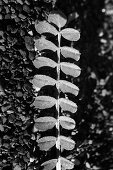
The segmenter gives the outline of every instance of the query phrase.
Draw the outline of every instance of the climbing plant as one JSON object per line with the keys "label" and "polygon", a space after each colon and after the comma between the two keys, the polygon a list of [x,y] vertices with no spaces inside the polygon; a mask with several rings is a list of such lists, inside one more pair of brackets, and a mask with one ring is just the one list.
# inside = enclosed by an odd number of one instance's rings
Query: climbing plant
{"label": "climbing plant", "polygon": [[[69,136],[63,135],[61,129],[66,129],[64,130],[70,131],[74,129],[76,125],[76,123],[72,116],[77,110],[77,105],[74,101],[70,100],[69,94],[74,95],[74,97],[78,95],[79,89],[76,85],[72,83],[71,79],[72,80],[80,75],[81,69],[75,63],[80,59],[80,55],[79,51],[71,47],[62,45],[63,38],[68,42],[77,41],[80,37],[80,32],[72,28],[66,28],[67,19],[64,14],[58,11],[52,11],[48,16],[48,20],[41,21],[35,24],[35,30],[39,33],[41,38],[35,39],[35,49],[38,54],[33,62],[34,66],[39,70],[45,68],[42,74],[36,74],[31,81],[32,85],[33,83],[33,88],[38,92],[32,104],[38,111],[40,111],[48,109],[52,109],[53,112],[51,116],[46,115],[38,114],[39,116],[34,118],[34,131],[40,133],[40,134],[51,129],[56,128],[56,132],[54,136],[50,135],[44,135],[42,138],[41,135],[37,138],[37,144],[40,150],[47,152],[51,152],[52,147],[56,147],[56,157],[53,157],[53,159],[48,160],[42,163],[41,166],[44,170],[51,170],[55,168],[58,170],[74,169],[74,163],[68,159],[62,156],[62,154],[65,150],[70,151],[75,148],[75,141]],[[45,95],[39,91],[44,88],[46,89],[49,85],[50,87],[55,89],[55,96]],[[56,73],[56,78],[52,77],[53,73],[53,69]],[[49,68],[49,72],[46,73],[47,68]],[[61,78],[63,73],[65,78]],[[48,56],[48,50],[50,56]]]}

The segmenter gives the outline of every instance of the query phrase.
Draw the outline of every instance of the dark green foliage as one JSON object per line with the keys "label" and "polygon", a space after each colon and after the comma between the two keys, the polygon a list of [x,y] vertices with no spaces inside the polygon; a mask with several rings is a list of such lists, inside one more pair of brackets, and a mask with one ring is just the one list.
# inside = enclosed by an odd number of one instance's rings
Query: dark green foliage
{"label": "dark green foliage", "polygon": [[[79,131],[75,131],[70,134],[75,136],[76,146],[79,148],[72,153],[73,157],[78,159],[75,162],[77,170],[92,169],[94,170],[98,168],[101,170],[113,170],[113,153],[112,155],[113,123],[112,103],[113,95],[113,78],[112,74],[113,68],[112,63],[113,49],[112,51],[113,31],[113,22],[112,9],[113,3],[109,0],[64,0],[57,0],[55,9],[59,9],[69,18],[68,23],[68,27],[80,29],[81,37],[80,41],[72,45],[81,52],[81,59],[79,64],[82,69],[82,74],[77,80],[73,79],[73,83],[80,87],[79,102],[77,99],[78,111],[76,117],[76,127]],[[32,86],[28,81],[37,73],[31,62],[35,57],[35,52],[27,48],[28,40],[26,45],[25,37],[29,37],[31,40],[38,37],[34,25],[35,20],[40,21],[45,20],[55,3],[55,1],[41,0],[0,0],[0,80],[0,103],[1,107],[0,114],[0,169],[11,169],[18,168],[32,170],[36,166],[38,170],[40,166],[40,162],[45,161],[44,158],[45,154],[41,154],[37,147],[35,134],[32,133],[34,115],[36,114],[36,111],[29,106],[33,101],[33,91]],[[30,165],[28,164],[29,154],[32,159]],[[105,7],[107,10],[107,15],[105,15]],[[51,155],[45,155],[48,156],[52,159]],[[63,42],[68,45],[67,41]],[[54,128],[52,133],[55,133]],[[53,93],[52,91],[47,94]],[[53,75],[54,78],[57,75]],[[48,116],[50,116],[48,111]],[[54,152],[54,147],[52,151]]]}

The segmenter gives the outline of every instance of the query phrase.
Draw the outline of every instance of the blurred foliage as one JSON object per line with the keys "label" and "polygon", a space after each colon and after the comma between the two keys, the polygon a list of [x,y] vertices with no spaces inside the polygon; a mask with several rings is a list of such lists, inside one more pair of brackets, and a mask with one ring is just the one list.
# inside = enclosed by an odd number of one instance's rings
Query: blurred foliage
{"label": "blurred foliage", "polygon": [[75,140],[77,143],[77,147],[72,154],[75,160],[76,168],[78,170],[113,170],[113,111],[112,107],[113,101],[113,27],[113,4],[112,0],[64,0],[66,1],[58,0],[36,0],[0,0],[0,25],[1,23],[0,32],[0,108],[1,106],[0,115],[0,169],[10,169],[19,170],[24,169],[31,170],[35,168],[39,169],[40,165],[40,160],[44,159],[45,153],[41,155],[37,147],[36,140],[37,136],[32,130],[34,116],[37,112],[29,106],[32,103],[34,94],[29,80],[35,75],[36,71],[31,62],[35,57],[33,40],[37,35],[34,26],[35,20],[44,20],[53,8],[62,10],[68,18],[68,26],[79,29],[81,33],[81,39],[76,43],[72,44],[75,48],[80,50],[81,54],[81,59],[79,64],[82,69],[82,75],[74,82],[79,86],[80,90],[78,106],[79,106],[75,119],[77,124],[77,131],[75,134]]}

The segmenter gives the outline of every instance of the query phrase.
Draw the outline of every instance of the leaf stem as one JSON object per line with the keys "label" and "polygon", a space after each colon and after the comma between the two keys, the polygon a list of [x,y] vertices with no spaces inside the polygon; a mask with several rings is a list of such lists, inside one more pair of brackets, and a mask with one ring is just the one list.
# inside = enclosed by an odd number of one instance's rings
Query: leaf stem
{"label": "leaf stem", "polygon": [[[60,92],[59,83],[57,83],[57,89],[58,93],[57,100],[56,108],[58,116],[57,114],[57,120],[56,127],[58,131],[56,145],[56,147],[58,151],[57,153],[58,163],[56,167],[57,170],[61,170],[61,165],[59,160],[60,154],[60,118],[59,120],[60,114],[60,109],[59,104]],[[59,29],[58,38],[58,47],[57,54],[58,58],[57,71],[57,82],[59,82],[60,78],[60,46],[61,36],[60,31]]]}

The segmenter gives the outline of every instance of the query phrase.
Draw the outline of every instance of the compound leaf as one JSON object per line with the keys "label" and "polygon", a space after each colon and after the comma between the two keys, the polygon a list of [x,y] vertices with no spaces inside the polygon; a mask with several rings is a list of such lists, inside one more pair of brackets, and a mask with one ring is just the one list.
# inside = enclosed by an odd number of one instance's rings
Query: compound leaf
{"label": "compound leaf", "polygon": [[78,87],[70,82],[64,80],[60,80],[58,81],[60,90],[64,93],[70,93],[75,95],[76,97],[78,95],[79,89]]}
{"label": "compound leaf", "polygon": [[67,62],[63,62],[59,64],[61,65],[61,70],[67,75],[69,75],[74,77],[78,77],[80,75],[81,71],[80,67],[77,66],[77,65],[70,63]]}
{"label": "compound leaf", "polygon": [[60,125],[65,129],[70,130],[75,128],[75,122],[72,118],[64,116],[60,116],[59,120],[60,118]]}
{"label": "compound leaf", "polygon": [[57,163],[57,159],[52,159],[48,161],[47,161],[40,165],[45,167],[42,169],[44,170],[50,170],[54,169]]}
{"label": "compound leaf", "polygon": [[35,24],[35,28],[38,33],[41,34],[46,33],[50,33],[56,36],[58,33],[57,29],[46,21],[41,21],[37,24]]}
{"label": "compound leaf", "polygon": [[35,108],[41,109],[45,109],[53,107],[56,103],[56,99],[52,97],[48,96],[39,96],[35,98],[35,100],[32,105],[36,107]]}
{"label": "compound leaf", "polygon": [[66,58],[71,58],[77,61],[80,59],[80,55],[79,51],[75,49],[70,47],[65,46],[60,48],[61,50],[61,54]]}
{"label": "compound leaf", "polygon": [[48,116],[44,116],[46,117],[40,117],[35,120],[35,128],[39,131],[45,131],[51,129],[55,126],[56,120],[55,118]]}
{"label": "compound leaf", "polygon": [[47,151],[51,149],[56,143],[56,137],[50,136],[46,136],[48,137],[43,137],[39,139],[38,140],[37,142],[40,149],[40,150],[45,151]]}
{"label": "compound leaf", "polygon": [[74,113],[77,111],[77,105],[73,102],[69,100],[64,98],[60,98],[59,101],[60,107],[61,107],[63,111],[68,111]]}
{"label": "compound leaf", "polygon": [[63,170],[69,170],[74,168],[74,163],[73,163],[70,161],[62,157],[59,158],[61,163],[62,167]]}
{"label": "compound leaf", "polygon": [[57,46],[53,43],[51,41],[47,40],[43,37],[42,38],[35,40],[35,45],[36,49],[40,51],[45,50],[50,50],[55,52],[57,50]]}
{"label": "compound leaf", "polygon": [[55,24],[58,28],[60,28],[64,26],[65,26],[65,25],[67,21],[66,17],[62,12],[58,11],[54,11],[50,13],[48,17],[48,22]]}
{"label": "compound leaf", "polygon": [[34,88],[36,89],[38,88],[36,87],[41,88],[48,85],[54,86],[56,82],[56,80],[48,76],[44,75],[35,75],[32,81],[30,82],[32,83]]}
{"label": "compound leaf", "polygon": [[57,65],[58,64],[54,61],[48,58],[44,57],[40,57],[36,58],[33,62],[33,64],[36,68],[40,69],[39,68],[47,66],[45,67],[48,67],[55,68]]}
{"label": "compound leaf", "polygon": [[80,35],[79,31],[76,30],[72,28],[66,28],[64,29],[60,32],[64,38],[70,41],[78,41],[80,39]]}
{"label": "compound leaf", "polygon": [[75,142],[73,140],[69,138],[64,136],[60,136],[60,140],[61,150],[62,152],[65,148],[65,150],[73,150],[75,146]]}

